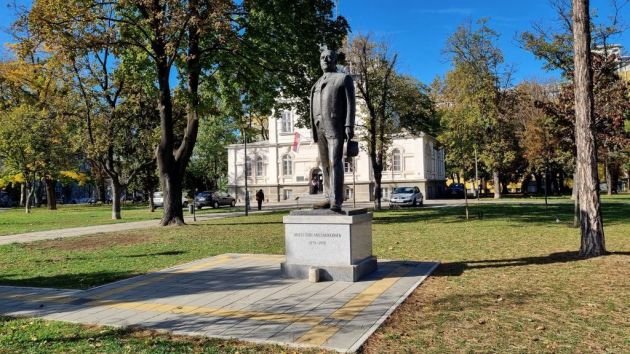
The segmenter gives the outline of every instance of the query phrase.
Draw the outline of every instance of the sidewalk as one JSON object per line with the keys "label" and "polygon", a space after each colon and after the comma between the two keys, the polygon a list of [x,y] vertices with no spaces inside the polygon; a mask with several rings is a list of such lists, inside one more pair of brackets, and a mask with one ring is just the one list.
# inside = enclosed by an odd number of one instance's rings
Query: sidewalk
{"label": "sidewalk", "polygon": [[[114,224],[88,226],[84,227],[67,228],[0,236],[0,245],[15,243],[25,243],[42,240],[82,236],[91,234],[134,230],[155,227],[159,225],[159,220],[145,220],[147,221],[126,222]],[[257,211],[255,205],[251,205],[250,214],[268,213],[278,211],[300,208],[307,208],[312,207],[310,203],[281,202],[277,203],[263,204],[262,211]],[[424,208],[437,208],[442,207],[455,206],[463,204],[463,200],[426,200]],[[196,216],[197,221],[203,221],[211,219],[240,216],[244,216],[244,211],[233,212],[202,214]],[[375,204],[372,202],[356,202],[356,208],[372,208]],[[185,219],[185,223],[193,223],[193,216],[186,212]],[[346,202],[343,208],[354,208],[353,202]],[[388,209],[390,205],[386,202],[382,202],[383,209]],[[243,204],[237,204],[237,207],[243,207]]]}
{"label": "sidewalk", "polygon": [[239,340],[256,343],[278,344],[299,348],[318,348],[342,352],[355,352],[365,341],[389,316],[439,265],[433,262],[379,260],[378,270],[357,282],[332,281],[313,283],[303,280],[283,278],[279,265],[285,257],[281,255],[253,254],[222,254],[85,290],[74,290],[0,286],[0,314],[11,316],[41,317],[45,319],[93,325],[104,325],[120,327],[135,327],[166,331],[175,334]]}
{"label": "sidewalk", "polygon": [[[25,243],[42,240],[80,236],[93,234],[149,228],[159,226],[159,220],[148,220],[141,221],[102,225],[98,225],[82,227],[59,229],[0,236],[0,245],[15,243]],[[244,214],[244,212],[227,212],[223,213],[201,214],[196,217],[197,221],[202,221],[212,219],[238,216]],[[192,216],[186,215],[184,218],[186,223],[194,223]],[[261,211],[249,211],[253,214],[260,213],[270,213],[270,209]]]}

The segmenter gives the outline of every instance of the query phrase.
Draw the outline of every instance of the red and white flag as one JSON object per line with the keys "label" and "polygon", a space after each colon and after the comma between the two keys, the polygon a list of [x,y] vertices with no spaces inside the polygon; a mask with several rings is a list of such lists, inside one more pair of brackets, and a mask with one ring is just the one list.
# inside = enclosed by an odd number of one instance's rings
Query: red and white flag
{"label": "red and white flag", "polygon": [[294,132],[294,139],[291,150],[292,149],[296,154],[299,151],[300,141],[301,136],[300,135],[298,131]]}

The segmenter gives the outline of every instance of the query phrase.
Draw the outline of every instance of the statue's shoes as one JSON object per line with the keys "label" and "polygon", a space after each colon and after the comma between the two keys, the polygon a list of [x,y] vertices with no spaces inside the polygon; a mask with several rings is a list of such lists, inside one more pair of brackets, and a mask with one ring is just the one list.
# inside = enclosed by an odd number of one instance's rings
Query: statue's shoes
{"label": "statue's shoes", "polygon": [[335,205],[334,205],[330,207],[330,210],[334,212],[341,213],[342,211],[341,206]]}
{"label": "statue's shoes", "polygon": [[330,201],[322,201],[313,204],[313,209],[327,209],[331,207],[331,205]]}

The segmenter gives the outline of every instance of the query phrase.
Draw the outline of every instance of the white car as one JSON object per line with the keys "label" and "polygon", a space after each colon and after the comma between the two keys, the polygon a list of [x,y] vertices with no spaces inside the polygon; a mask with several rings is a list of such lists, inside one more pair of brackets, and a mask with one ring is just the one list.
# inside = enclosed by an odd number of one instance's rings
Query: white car
{"label": "white car", "polygon": [[[153,194],[153,198],[154,206],[157,207],[163,207],[164,203],[163,196],[163,192],[156,192],[154,193]],[[188,206],[188,201],[186,197],[182,196],[182,207],[185,208]]]}
{"label": "white car", "polygon": [[423,206],[423,196],[418,187],[399,187],[394,189],[390,197],[390,206]]}

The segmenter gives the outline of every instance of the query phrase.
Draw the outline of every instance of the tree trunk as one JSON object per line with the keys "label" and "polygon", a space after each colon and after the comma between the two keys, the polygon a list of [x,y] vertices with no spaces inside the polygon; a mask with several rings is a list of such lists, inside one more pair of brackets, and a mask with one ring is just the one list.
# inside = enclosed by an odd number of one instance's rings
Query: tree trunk
{"label": "tree trunk", "polygon": [[20,200],[19,205],[20,207],[24,207],[26,204],[27,194],[26,183],[21,183],[20,186]]}
{"label": "tree trunk", "polygon": [[605,175],[607,186],[607,195],[611,196],[613,194],[612,183],[612,177],[611,173],[610,164],[607,157],[606,157],[605,162]]}
{"label": "tree trunk", "polygon": [[36,179],[36,181],[32,184],[32,195],[33,205],[39,207],[41,206],[41,202],[39,194],[39,188],[40,186]]}
{"label": "tree trunk", "polygon": [[382,208],[382,173],[381,168],[374,168],[375,190],[375,210],[381,210]]}
{"label": "tree trunk", "polygon": [[494,199],[499,199],[502,197],[501,196],[500,175],[498,170],[494,170],[493,173],[494,193]]}
{"label": "tree trunk", "polygon": [[121,197],[122,187],[119,181],[115,178],[111,178],[112,198],[112,219],[117,220],[121,219]]}
{"label": "tree trunk", "polygon": [[182,205],[182,182],[177,173],[170,174],[160,173],[160,178],[164,181],[163,186],[163,217],[160,223],[164,226],[173,224],[178,225],[184,225],[184,221]]}
{"label": "tree trunk", "polygon": [[536,194],[544,193],[543,192],[542,190],[543,186],[542,175],[538,173],[534,173],[535,180],[536,184]]}
{"label": "tree trunk", "polygon": [[619,165],[615,163],[611,164],[612,168],[610,169],[611,173],[611,185],[610,189],[614,195],[618,193],[618,187],[617,189],[619,178],[619,174],[620,172]]}
{"label": "tree trunk", "polygon": [[577,156],[577,168],[579,172],[578,191],[580,214],[581,240],[580,255],[584,257],[600,256],[606,254],[603,224],[600,207],[599,184],[596,154],[596,143],[593,128],[593,88],[590,46],[591,42],[590,33],[589,0],[573,0],[573,31],[574,61],[575,71],[574,75],[576,123],[575,124]]}
{"label": "tree trunk", "polygon": [[56,200],[56,195],[55,191],[56,181],[52,179],[46,177],[45,181],[47,197],[47,206],[49,210],[55,210],[57,209]]}
{"label": "tree trunk", "polygon": [[146,192],[148,195],[149,206],[150,212],[155,212],[155,207],[153,195],[153,191],[150,189],[149,188]]}
{"label": "tree trunk", "polygon": [[103,176],[99,176],[97,180],[97,196],[96,200],[100,201],[103,205],[107,203],[107,191],[105,178]]}
{"label": "tree trunk", "polygon": [[[468,190],[466,186],[466,182],[464,177],[463,183],[464,181],[464,190],[465,208],[465,216],[466,220],[469,220],[469,212],[468,199],[467,194],[468,196]],[[464,173],[464,172],[463,169],[461,174],[463,177]]]}
{"label": "tree trunk", "polygon": [[32,200],[33,198],[35,189],[33,183],[25,182],[26,197],[25,200],[25,213],[27,214],[31,213]]}

